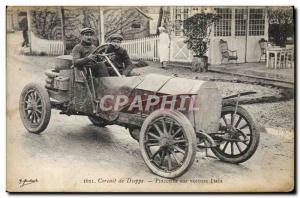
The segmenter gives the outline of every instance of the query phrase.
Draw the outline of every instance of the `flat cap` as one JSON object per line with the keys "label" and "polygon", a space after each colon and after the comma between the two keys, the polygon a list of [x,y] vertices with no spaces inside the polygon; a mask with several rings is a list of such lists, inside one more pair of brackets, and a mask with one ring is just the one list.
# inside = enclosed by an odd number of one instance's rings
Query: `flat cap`
{"label": "flat cap", "polygon": [[115,39],[123,41],[121,40],[123,40],[123,36],[122,35],[118,33],[116,33],[112,34],[109,38],[109,41],[111,41]]}
{"label": "flat cap", "polygon": [[87,32],[94,34],[95,34],[95,30],[91,28],[84,28],[80,30],[80,34],[84,35],[82,34],[87,33],[89,33]]}

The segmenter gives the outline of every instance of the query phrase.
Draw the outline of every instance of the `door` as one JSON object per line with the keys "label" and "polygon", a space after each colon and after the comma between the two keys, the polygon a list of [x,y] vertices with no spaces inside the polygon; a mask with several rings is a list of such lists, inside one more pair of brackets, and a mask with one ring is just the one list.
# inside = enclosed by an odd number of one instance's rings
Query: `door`
{"label": "door", "polygon": [[171,37],[170,51],[169,55],[171,63],[172,62],[191,62],[192,60],[192,51],[188,49],[186,44],[184,42],[184,37],[172,36],[174,37]]}
{"label": "door", "polygon": [[237,61],[241,63],[245,61],[246,52],[247,28],[247,7],[222,7],[220,8],[215,8],[216,14],[221,18],[213,25],[213,31],[211,35],[210,47],[208,57],[209,55],[209,63],[213,65],[217,65],[222,63],[226,63],[227,59],[222,61],[222,59],[220,48],[220,40],[226,41],[228,45],[228,49],[233,51],[237,51],[238,60]]}
{"label": "door", "polygon": [[234,9],[233,10],[233,17],[234,21],[233,26],[233,32],[234,38],[233,36],[234,49],[232,50],[237,50],[238,56],[238,62],[246,62],[247,44],[247,36],[248,38],[247,31],[247,26],[248,10],[247,8],[239,7]]}

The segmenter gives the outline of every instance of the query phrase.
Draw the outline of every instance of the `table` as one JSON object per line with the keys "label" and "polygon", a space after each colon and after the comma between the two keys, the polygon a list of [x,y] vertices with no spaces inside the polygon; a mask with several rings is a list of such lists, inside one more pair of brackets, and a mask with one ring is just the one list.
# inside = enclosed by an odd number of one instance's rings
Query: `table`
{"label": "table", "polygon": [[275,61],[274,65],[275,67],[273,68],[277,69],[277,59],[278,53],[279,55],[284,48],[276,47],[270,47],[266,49],[266,66],[268,69],[269,65],[270,54],[274,54]]}

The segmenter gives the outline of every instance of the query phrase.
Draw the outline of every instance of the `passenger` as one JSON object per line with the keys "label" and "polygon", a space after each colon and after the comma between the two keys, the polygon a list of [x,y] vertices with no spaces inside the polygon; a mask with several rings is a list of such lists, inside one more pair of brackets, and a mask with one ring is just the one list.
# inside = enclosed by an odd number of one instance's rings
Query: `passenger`
{"label": "passenger", "polygon": [[[115,33],[110,36],[108,40],[109,44],[106,50],[106,53],[114,53],[115,55],[111,57],[110,58],[121,74],[127,76],[133,76],[138,75],[138,74],[132,71],[134,67],[131,60],[130,59],[126,50],[120,46],[123,39],[122,35],[117,33]],[[110,73],[111,75],[115,75],[115,74],[112,70]]]}

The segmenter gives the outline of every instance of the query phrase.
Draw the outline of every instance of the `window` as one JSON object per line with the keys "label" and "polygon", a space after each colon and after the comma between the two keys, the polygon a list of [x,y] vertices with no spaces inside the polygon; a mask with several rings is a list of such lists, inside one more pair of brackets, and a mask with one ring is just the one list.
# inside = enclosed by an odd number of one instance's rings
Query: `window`
{"label": "window", "polygon": [[249,18],[249,35],[252,36],[260,36],[264,35],[265,24],[265,20],[264,9],[258,8],[260,9],[250,9]]}
{"label": "window", "polygon": [[236,9],[235,12],[235,36],[245,36],[246,34],[246,25],[247,13],[247,9]]}
{"label": "window", "polygon": [[183,28],[183,21],[189,17],[190,8],[189,10],[189,8],[181,7],[176,7],[174,12],[175,24],[175,35],[178,36],[182,36],[183,34],[182,30]]}
{"label": "window", "polygon": [[217,8],[215,9],[217,14],[220,18],[215,24],[214,27],[214,36],[231,36],[231,29],[232,13],[232,9],[230,8]]}

